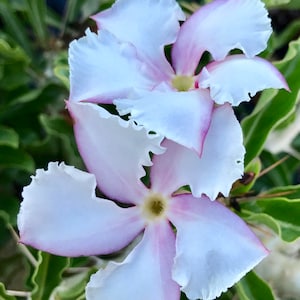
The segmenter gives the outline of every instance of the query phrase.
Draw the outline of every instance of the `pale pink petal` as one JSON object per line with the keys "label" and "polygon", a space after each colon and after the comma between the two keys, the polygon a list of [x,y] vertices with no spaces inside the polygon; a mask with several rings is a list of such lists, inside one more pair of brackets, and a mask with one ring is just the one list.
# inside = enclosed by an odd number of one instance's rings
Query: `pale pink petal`
{"label": "pale pink petal", "polygon": [[250,96],[254,96],[259,91],[269,88],[274,88],[278,89],[282,88],[289,89],[285,80],[281,73],[270,63],[262,58],[256,57],[251,59],[246,57],[243,55],[233,55],[220,62],[214,62],[203,68],[198,79],[199,87],[204,88],[209,88],[211,97],[216,103],[221,104],[228,102],[233,105],[237,105],[241,102],[250,100]]}
{"label": "pale pink petal", "polygon": [[175,0],[163,0],[159,1],[145,0],[118,0],[111,8],[100,13],[92,17],[97,23],[99,29],[105,29],[109,31],[122,41],[130,42],[136,47],[141,58],[151,63],[161,76],[168,78],[173,74],[173,70],[167,61],[164,54],[164,46],[173,43],[176,39],[179,28],[179,20],[184,20],[185,16]]}
{"label": "pale pink petal", "polygon": [[230,50],[237,48],[243,51],[248,57],[252,57],[266,48],[268,40],[272,31],[267,12],[262,1],[258,0],[215,0],[201,8],[190,17],[182,26],[172,52],[173,63],[177,74],[193,74],[204,51],[209,51],[215,60],[223,60]]}
{"label": "pale pink petal", "polygon": [[122,114],[131,113],[131,119],[151,130],[152,130],[186,147],[194,150],[200,154],[202,151],[202,145],[206,135],[210,122],[213,106],[213,102],[210,97],[208,91],[202,90],[195,90],[186,92],[167,92],[153,91],[144,95],[141,99],[131,100],[122,99],[113,102],[117,105],[118,111]]}
{"label": "pale pink petal", "polygon": [[147,73],[147,66],[137,58],[135,48],[131,45],[127,43],[121,43],[110,33],[104,30],[96,34],[87,29],[86,36],[72,42],[69,49],[70,81],[70,101],[85,101],[103,103],[109,103],[117,97],[125,97],[136,90],[143,89],[149,90],[157,83],[151,81]]}
{"label": "pale pink petal", "polygon": [[230,105],[225,105],[215,108],[214,110],[210,127],[206,136],[201,157],[199,157],[196,153],[169,140],[165,140],[162,144],[166,149],[165,154],[154,156],[151,171],[151,183],[153,189],[168,194],[175,191],[180,187],[184,185],[189,185],[194,196],[199,198],[202,194],[206,194],[210,199],[214,200],[220,192],[227,196],[234,181],[241,177],[243,173],[243,159],[245,151],[243,145],[243,140],[241,128]]}
{"label": "pale pink petal", "polygon": [[68,256],[91,255],[112,253],[128,245],[142,230],[145,222],[140,218],[138,208],[132,207],[127,209],[121,208],[111,201],[95,197],[96,182],[94,175],[79,170],[61,163],[49,163],[47,171],[38,169],[29,186],[25,187],[22,194],[23,200],[18,218],[18,226],[20,233],[20,242],[34,247],[38,249],[58,255]]}
{"label": "pale pink petal", "polygon": [[87,300],[96,300],[100,299],[111,300],[155,300],[179,300],[180,296],[179,286],[171,279],[171,271],[175,254],[175,238],[171,226],[165,221],[152,224],[145,229],[145,233],[142,240],[132,251],[122,263],[110,262],[104,270],[99,270],[96,274],[92,275],[91,279],[86,288],[86,294]]}
{"label": "pale pink petal", "polygon": [[176,254],[173,272],[173,278],[181,287],[189,299],[196,299],[211,300],[217,297],[238,281],[249,271],[259,263],[263,258],[267,256],[268,252],[257,238],[244,222],[244,221],[217,201],[213,202],[206,198],[196,199],[189,195],[181,195],[175,197],[171,203],[169,214],[169,218],[176,228],[177,232],[176,245]]}
{"label": "pale pink petal", "polygon": [[145,175],[145,171],[142,167],[152,165],[149,152],[160,154],[164,151],[160,146],[162,138],[155,134],[150,134],[143,128],[136,125],[130,121],[124,121],[120,117],[110,114],[105,110],[95,104],[68,102],[67,106],[74,120],[74,131],[79,151],[89,171],[96,176],[98,186],[103,193],[113,199],[124,202],[131,203],[140,203],[147,192],[146,188],[139,179]]}

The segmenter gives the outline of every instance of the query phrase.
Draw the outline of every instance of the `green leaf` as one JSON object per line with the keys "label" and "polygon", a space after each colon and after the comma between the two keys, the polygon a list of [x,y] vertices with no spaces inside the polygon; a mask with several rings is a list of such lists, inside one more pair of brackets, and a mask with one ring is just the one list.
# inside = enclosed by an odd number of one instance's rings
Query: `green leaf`
{"label": "green leaf", "polygon": [[3,300],[15,300],[17,299],[13,296],[8,295],[5,288],[4,284],[0,282],[0,299]]}
{"label": "green leaf", "polygon": [[[256,218],[253,214],[251,218],[262,223],[268,226],[272,229],[284,240],[290,243],[300,237],[300,199],[291,200],[281,197],[276,198],[260,198],[259,200],[247,203],[241,205],[243,209],[243,213],[249,213],[249,217],[250,215],[255,213],[259,214]],[[265,214],[270,217],[267,221],[265,216],[263,221],[263,219],[257,219],[258,217],[262,218],[261,214]],[[245,219],[248,221],[250,219]],[[274,221],[276,224],[275,226]]]}
{"label": "green leaf", "polygon": [[92,268],[84,272],[77,274],[65,279],[57,289],[56,291],[57,297],[57,299],[66,300],[71,300],[78,299],[85,295],[85,289],[91,275],[97,271],[97,269],[96,268]]}
{"label": "green leaf", "polygon": [[10,147],[4,146],[0,146],[0,168],[15,168],[26,171],[30,173],[33,173],[35,166],[34,162],[31,156],[22,150],[20,149],[15,149]]}
{"label": "green leaf", "polygon": [[7,30],[10,34],[15,40],[25,51],[25,52],[31,56],[32,52],[32,51],[29,40],[27,37],[27,34],[25,26],[20,22],[19,17],[12,8],[11,3],[11,1],[4,0],[0,0],[0,16],[3,20],[5,25],[6,25]]}
{"label": "green leaf", "polygon": [[245,169],[243,178],[235,182],[232,188],[231,195],[233,197],[247,193],[252,188],[256,181],[260,173],[261,169],[261,162],[258,158],[256,159],[255,159],[247,165]]}
{"label": "green leaf", "polygon": [[73,132],[72,125],[67,123],[66,118],[65,118],[61,116],[56,116],[40,115],[40,120],[42,124],[47,132],[49,134],[61,137],[70,136],[74,133]]}
{"label": "green leaf", "polygon": [[262,1],[266,4],[267,8],[272,8],[270,7],[274,8],[275,7],[284,5],[289,3],[292,0],[264,0]]}
{"label": "green leaf", "polygon": [[260,299],[267,300],[273,300],[275,299],[271,289],[266,282],[265,282],[252,271],[248,273],[235,285],[240,300],[256,300]]}
{"label": "green leaf", "polygon": [[285,196],[289,198],[287,199],[300,199],[300,184],[296,185],[292,185],[282,186],[278,186],[263,192],[259,195],[262,196],[268,197],[273,195],[273,197],[280,197]]}
{"label": "green leaf", "polygon": [[15,46],[17,47],[12,47],[6,40],[2,39],[0,39],[0,57],[4,58],[6,63],[7,63],[7,60],[20,62],[21,61],[26,63],[26,64],[31,60],[21,47]]}
{"label": "green leaf", "polygon": [[41,46],[45,47],[46,43],[47,36],[46,21],[46,5],[45,0],[38,0],[40,1],[32,0],[27,0],[27,11],[28,17],[31,23],[32,27],[36,34],[38,40],[41,44]]}
{"label": "green leaf", "polygon": [[0,146],[8,146],[14,148],[18,148],[19,142],[19,137],[17,133],[11,128],[5,127],[0,125]]}
{"label": "green leaf", "polygon": [[259,108],[255,109],[253,113],[242,121],[242,127],[244,134],[244,142],[247,151],[245,157],[245,166],[258,155],[259,155],[263,148],[264,143],[270,131],[291,114],[295,109],[295,105],[297,101],[300,88],[299,72],[300,66],[300,38],[296,41],[292,41],[289,45],[289,49],[285,57],[282,61],[276,63],[276,66],[281,72],[287,80],[291,91],[289,94],[286,90],[274,91],[266,91],[260,101],[263,101],[263,105],[260,105]]}
{"label": "green leaf", "polygon": [[38,263],[33,275],[32,279],[33,285],[34,283],[34,288],[32,292],[32,300],[39,300],[50,299],[50,296],[53,290],[58,286],[61,281],[61,277],[62,273],[69,265],[69,258],[51,255],[51,254],[39,251],[38,254]]}

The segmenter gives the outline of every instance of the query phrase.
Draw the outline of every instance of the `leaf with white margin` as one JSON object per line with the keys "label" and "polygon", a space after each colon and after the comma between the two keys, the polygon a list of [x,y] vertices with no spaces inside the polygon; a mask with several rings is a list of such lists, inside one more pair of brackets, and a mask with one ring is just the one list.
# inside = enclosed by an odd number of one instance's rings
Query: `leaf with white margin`
{"label": "leaf with white margin", "polygon": [[146,227],[142,241],[136,246],[123,262],[119,263],[114,262],[110,262],[105,269],[101,269],[91,277],[86,289],[86,294],[87,300],[96,300],[100,299],[111,300],[126,300],[130,299],[157,300],[178,300],[180,296],[179,286],[171,279],[171,273],[175,251],[175,237],[170,224],[166,221],[162,221],[158,223],[155,222]]}
{"label": "leaf with white margin", "polygon": [[166,149],[165,153],[161,155],[153,157],[153,164],[150,175],[151,181],[151,188],[157,191],[163,192],[170,195],[183,185],[189,185],[194,196],[199,198],[202,194],[206,194],[210,199],[214,200],[220,192],[227,196],[234,181],[241,177],[243,173],[243,159],[245,151],[243,144],[243,140],[241,128],[230,105],[226,104],[214,109],[212,116],[212,121],[204,142],[202,155],[200,157],[194,152],[169,140],[165,140],[162,144]]}
{"label": "leaf with white margin", "polygon": [[111,8],[101,12],[92,17],[96,22],[100,30],[105,29],[109,31],[122,41],[132,43],[136,48],[140,57],[145,61],[151,63],[156,69],[158,78],[167,80],[174,72],[165,57],[164,50],[164,46],[171,44],[175,41],[179,30],[179,21],[185,20],[185,16],[178,3],[174,0],[163,0],[159,1],[145,0],[117,0]]}
{"label": "leaf with white margin", "polygon": [[270,88],[279,89],[283,88],[289,91],[289,88],[282,74],[269,62],[259,57],[249,58],[243,55],[232,55],[219,62],[214,62],[204,67],[199,75],[198,80],[199,86],[202,88],[209,88],[212,99],[218,104],[223,104],[227,102],[235,106],[239,105],[243,101],[250,101],[250,96],[254,96],[259,91]]}
{"label": "leaf with white margin", "polygon": [[230,50],[237,48],[243,51],[247,57],[252,57],[264,50],[267,46],[267,42],[272,32],[271,25],[271,21],[268,17],[268,13],[264,6],[263,2],[259,0],[216,0],[203,6],[190,17],[182,26],[179,33],[178,38],[174,45],[172,52],[173,65],[177,74],[181,74],[192,75],[194,72],[204,51],[209,51],[215,60],[223,60]]}
{"label": "leaf with white margin", "polygon": [[192,195],[178,195],[172,199],[170,210],[168,217],[177,229],[175,264],[173,270],[173,278],[182,286],[181,290],[186,293],[187,297],[192,300],[198,299],[209,300],[213,300],[237,282],[248,272],[258,264],[263,258],[267,256],[268,252],[242,219],[236,215],[217,201],[213,202],[209,199],[205,197],[198,199],[192,197]]}
{"label": "leaf with white margin", "polygon": [[88,29],[86,32],[86,36],[72,42],[69,48],[70,82],[70,101],[84,101],[102,103],[110,103],[117,97],[126,97],[130,94],[139,89],[150,89],[157,83],[150,80],[147,74],[147,66],[142,61],[138,59],[135,48],[130,44],[118,41],[112,34],[105,30],[101,30],[98,34],[92,32]]}
{"label": "leaf with white margin", "polygon": [[200,155],[202,152],[203,145],[211,120],[211,116],[214,104],[209,95],[208,91],[196,89],[196,90],[184,92],[166,91],[165,92],[154,90],[148,93],[144,93],[139,99],[119,99],[114,101],[120,114],[124,115],[130,113],[130,118],[146,128],[166,137],[167,138],[195,151]]}
{"label": "leaf with white margin", "polygon": [[149,134],[144,127],[135,125],[133,121],[126,121],[115,115],[112,115],[102,108],[94,104],[84,103],[69,102],[66,103],[74,121],[74,130],[78,148],[81,155],[88,170],[96,176],[97,184],[99,188],[104,194],[112,199],[123,202],[132,204],[140,203],[143,199],[147,192],[147,189],[139,179],[145,175],[144,166],[151,166],[152,164],[149,153],[160,154],[165,150],[160,145],[163,138],[156,134]]}
{"label": "leaf with white margin", "polygon": [[18,226],[20,234],[20,242],[50,253],[63,256],[72,256],[106,254],[117,251],[128,245],[141,231],[144,226],[144,222],[140,217],[139,210],[135,207],[125,209],[118,206],[112,201],[95,197],[96,182],[94,175],[79,170],[67,165],[50,162],[47,171],[38,169],[30,184],[24,188],[22,195],[23,199],[18,217]]}

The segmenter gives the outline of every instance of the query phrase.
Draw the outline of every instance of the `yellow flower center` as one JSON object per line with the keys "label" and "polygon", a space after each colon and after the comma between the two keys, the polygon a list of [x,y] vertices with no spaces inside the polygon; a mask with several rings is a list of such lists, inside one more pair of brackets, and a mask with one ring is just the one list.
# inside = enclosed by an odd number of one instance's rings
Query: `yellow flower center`
{"label": "yellow flower center", "polygon": [[178,75],[174,77],[173,76],[172,83],[173,87],[177,89],[179,91],[187,91],[191,89],[193,87],[194,81],[193,77],[189,76],[182,75]]}
{"label": "yellow flower center", "polygon": [[148,221],[153,221],[160,218],[164,218],[166,212],[168,199],[162,195],[155,193],[151,193],[153,194],[148,195],[141,206],[142,214],[147,220]]}

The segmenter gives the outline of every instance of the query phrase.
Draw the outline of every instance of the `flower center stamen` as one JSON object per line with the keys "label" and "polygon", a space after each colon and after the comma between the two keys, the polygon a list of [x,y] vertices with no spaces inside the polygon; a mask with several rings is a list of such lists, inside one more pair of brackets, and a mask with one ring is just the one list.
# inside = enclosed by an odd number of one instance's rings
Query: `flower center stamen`
{"label": "flower center stamen", "polygon": [[193,87],[194,81],[193,77],[189,76],[181,75],[177,75],[172,79],[172,83],[173,87],[177,89],[179,91],[187,91],[191,89]]}
{"label": "flower center stamen", "polygon": [[166,211],[167,205],[167,199],[163,196],[159,194],[153,193],[155,194],[150,194],[145,200],[141,208],[142,208],[142,213],[145,218],[149,221],[155,220],[155,219],[164,217]]}

